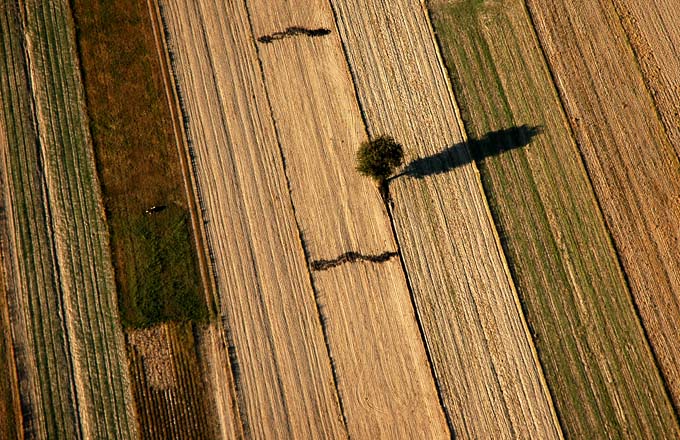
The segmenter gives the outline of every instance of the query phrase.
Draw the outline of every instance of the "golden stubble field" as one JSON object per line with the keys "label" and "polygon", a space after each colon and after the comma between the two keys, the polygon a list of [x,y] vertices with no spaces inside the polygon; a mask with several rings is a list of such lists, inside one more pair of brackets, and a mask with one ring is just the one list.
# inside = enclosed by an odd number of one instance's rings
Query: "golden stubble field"
{"label": "golden stubble field", "polygon": [[[677,434],[678,378],[678,236],[679,186],[677,79],[678,26],[670,0],[655,0],[647,7],[633,0],[551,1],[286,0],[146,0],[158,64],[170,111],[168,116],[181,165],[172,172],[183,174],[188,216],[198,244],[198,268],[208,304],[205,321],[163,323],[149,328],[121,331],[108,232],[93,152],[74,23],[68,2],[23,1],[0,4],[0,152],[2,281],[0,367],[12,370],[0,384],[0,418],[13,418],[0,435],[45,438],[346,438],[561,438],[565,436],[650,436]],[[384,199],[376,187],[354,171],[354,154],[361,141],[382,134],[394,135],[406,148],[406,163]],[[527,139],[496,152],[488,142],[511,142],[519,133]]]}
{"label": "golden stubble field", "polygon": [[[256,47],[246,9],[237,8],[227,11],[207,2],[191,8],[171,2],[164,7],[171,32],[171,46],[176,48],[179,81],[190,117],[189,134],[196,148],[198,184],[204,192],[210,175],[221,176],[217,183],[232,193],[230,201],[268,210],[242,219],[244,236],[232,245],[240,247],[240,254],[252,247],[257,270],[253,278],[264,303],[257,304],[270,324],[263,335],[270,348],[257,354],[248,349],[252,331],[237,311],[249,306],[250,296],[219,295],[232,332],[239,368],[243,372],[238,389],[245,405],[244,420],[251,432],[262,433],[288,426],[292,433],[305,433],[309,428],[336,435],[346,429],[358,435],[417,432],[430,425],[430,435],[441,436],[447,429],[410,304],[406,282],[398,260],[393,259],[382,264],[361,262],[310,274],[304,252],[311,260],[332,259],[349,250],[369,255],[394,250],[389,222],[378,192],[351,169],[342,172],[341,162],[352,161],[353,147],[365,134],[339,40],[300,41],[284,40],[280,46]],[[239,254],[218,248],[227,241],[216,239],[218,246],[213,248],[217,263],[218,292],[233,291],[226,283],[242,282],[223,259],[237,259]],[[223,195],[213,191],[208,196],[221,204],[207,207],[208,237],[214,237],[212,227],[227,219],[210,210],[224,204]],[[211,102],[225,114],[212,132],[224,137],[211,142],[204,139],[215,113],[201,103]],[[318,335],[315,343],[301,332],[298,337],[286,316],[301,316],[309,320],[305,332]],[[205,31],[207,52],[197,50],[192,35],[182,35],[180,28]],[[235,160],[237,182],[223,182],[228,173],[219,172],[220,161]],[[264,68],[281,74],[264,83],[256,52],[260,49]],[[266,423],[256,415],[262,411],[281,412],[281,419]],[[215,91],[212,98],[199,99],[197,84],[207,84]],[[402,405],[411,405],[412,419],[396,418]],[[270,386],[281,383],[281,397],[268,395]],[[257,35],[277,32],[279,25],[269,24]],[[251,181],[253,163],[266,168]],[[303,426],[308,416],[322,422],[311,428]],[[418,408],[397,395],[404,394],[421,403]],[[291,172],[287,181],[283,171],[282,153]],[[275,198],[260,192],[267,187],[281,194]],[[322,26],[333,24],[329,8]],[[260,373],[271,369],[270,385]],[[344,344],[361,349],[350,352],[341,349]],[[243,51],[241,56],[224,56],[236,49]],[[381,279],[388,279],[387,289],[380,288]],[[276,245],[278,236],[291,241]],[[287,88],[275,82],[287,78]],[[267,85],[277,91],[266,96]],[[276,211],[271,211],[272,198],[277,202]],[[277,267],[283,256],[288,265]],[[277,17],[293,11],[283,8]],[[181,44],[191,44],[191,50],[183,50]],[[248,76],[236,73],[247,67]],[[250,102],[250,89],[258,92]],[[231,217],[244,211],[231,209]],[[318,360],[300,362],[311,355]],[[206,58],[190,60],[189,55]],[[224,44],[235,40],[239,45]]]}
{"label": "golden stubble field", "polygon": [[[341,18],[341,42],[332,17],[355,16],[358,21],[351,29],[369,29],[385,5],[373,4],[363,16],[358,5],[336,4],[311,8],[300,5],[246,3],[246,7],[172,1],[159,3],[170,32],[169,43],[186,112],[189,138],[195,149],[197,182],[206,208],[207,231],[215,261],[221,311],[233,342],[240,373],[236,387],[242,402],[241,415],[246,429],[265,434],[277,421],[295,432],[309,432],[297,418],[314,416],[321,433],[341,429],[327,418],[340,412],[350,434],[420,432],[426,425],[436,437],[447,430],[390,226],[390,219],[376,189],[353,172],[353,152],[367,131],[390,130],[423,158],[464,140],[424,10],[416,1],[397,5],[407,19],[404,26],[389,18],[397,33],[411,32],[420,39],[397,46],[384,35],[350,35]],[[463,165],[451,173],[422,181],[402,179],[393,183],[394,218],[412,285],[447,415],[459,432],[559,436],[559,428],[486,205],[478,177],[463,146],[453,153]],[[322,271],[309,271],[308,263],[331,260],[350,250],[364,256],[395,253],[386,263],[350,262]],[[324,37],[292,36],[266,43],[255,40],[296,26],[331,31]],[[359,88],[354,90],[344,49],[358,47],[351,61]],[[283,320],[291,312],[303,318],[292,327]],[[252,421],[267,410],[273,425]],[[463,420],[469,417],[485,421],[468,427]],[[409,98],[403,84],[419,85]],[[383,58],[357,58],[371,51]],[[409,420],[398,416],[400,410],[413,413]],[[244,312],[260,318],[243,322]],[[427,66],[425,73],[412,70],[414,66]],[[454,311],[471,319],[453,319]],[[474,219],[473,224],[461,223],[460,217]],[[260,292],[258,301],[245,291]],[[286,267],[279,268],[279,259],[287,258]],[[257,330],[263,318],[269,326]],[[361,108],[370,126],[364,126]],[[405,101],[406,108],[393,107]]]}

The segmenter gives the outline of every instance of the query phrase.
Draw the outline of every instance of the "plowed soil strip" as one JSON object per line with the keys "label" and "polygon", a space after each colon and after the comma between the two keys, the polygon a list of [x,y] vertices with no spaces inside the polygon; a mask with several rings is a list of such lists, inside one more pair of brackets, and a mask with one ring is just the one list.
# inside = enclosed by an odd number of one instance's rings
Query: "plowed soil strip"
{"label": "plowed soil strip", "polygon": [[195,154],[195,169],[199,191],[203,199],[208,240],[212,245],[220,304],[219,311],[231,334],[235,351],[238,386],[246,434],[258,438],[289,436],[304,438],[337,438],[345,435],[331,369],[302,247],[297,229],[260,73],[253,39],[244,5],[231,2],[170,0],[159,2],[168,27],[170,46],[189,128],[189,139]]}
{"label": "plowed soil strip", "polygon": [[[325,1],[295,2],[248,0],[254,36],[274,34],[277,30],[300,26],[331,31],[324,36],[296,36],[257,46],[290,184],[292,200],[310,261],[342,259],[349,252],[374,256],[394,254],[395,245],[389,220],[379,193],[372,183],[353,170],[355,149],[367,136],[330,5]],[[449,435],[411,303],[405,277],[398,259],[382,261],[378,257],[373,261],[349,261],[312,274],[320,310],[337,376],[338,387],[351,438],[442,438]]]}
{"label": "plowed soil strip", "polygon": [[375,1],[332,0],[363,110],[372,135],[391,134],[405,145],[410,159],[427,158],[457,145],[446,157],[461,165],[448,171],[431,175],[420,180],[404,177],[391,182],[395,225],[436,373],[442,386],[442,394],[457,434],[463,438],[492,437],[549,438],[560,437],[560,431],[552,405],[488,210],[477,172],[465,146],[455,103],[448,87],[425,12],[417,0]]}
{"label": "plowed soil strip", "polygon": [[536,1],[530,0],[528,4],[537,32],[555,78],[563,102],[607,223],[619,254],[644,326],[676,405],[680,402],[680,345],[676,342],[680,324],[680,231],[677,220],[680,216],[680,164],[657,113],[619,19],[611,2],[605,0],[588,2],[565,0]]}
{"label": "plowed soil strip", "polygon": [[[578,150],[573,139],[523,2],[482,3],[471,1],[452,6],[445,2],[431,2],[431,11],[469,134],[477,140],[485,136],[491,140],[472,142],[473,154],[481,158],[480,171],[503,241],[549,385],[565,430],[574,438],[617,436],[652,437],[670,436],[677,431],[662,383],[634,308]],[[539,125],[541,129],[535,134],[521,124]]]}
{"label": "plowed soil strip", "polygon": [[[42,437],[73,436],[115,438],[135,437],[136,427],[122,335],[118,327],[116,300],[106,229],[84,109],[83,95],[74,48],[73,24],[67,2],[27,2],[18,7],[3,7],[5,48],[13,51],[2,59],[13,64],[19,70],[6,70],[3,75],[3,87],[12,80],[2,97],[12,96],[13,105],[4,107],[3,118],[12,128],[5,164],[11,185],[12,223],[9,228],[14,241],[10,246],[15,253],[15,313],[27,314],[15,330],[15,345],[26,344],[20,357],[27,363],[19,367],[27,376],[21,391],[34,419],[26,421],[28,433]],[[21,182],[22,176],[34,181]]]}

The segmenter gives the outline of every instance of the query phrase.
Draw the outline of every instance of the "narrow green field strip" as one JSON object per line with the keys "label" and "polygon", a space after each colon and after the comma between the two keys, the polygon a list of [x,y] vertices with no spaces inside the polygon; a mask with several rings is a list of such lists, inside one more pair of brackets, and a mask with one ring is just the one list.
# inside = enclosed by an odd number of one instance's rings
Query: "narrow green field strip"
{"label": "narrow green field strip", "polygon": [[24,427],[27,436],[73,438],[79,433],[73,394],[74,385],[70,373],[67,343],[59,317],[62,307],[52,252],[52,238],[49,232],[43,188],[38,167],[36,136],[33,127],[29,87],[25,73],[25,61],[21,38],[21,27],[18,9],[8,6],[2,12],[0,31],[2,42],[0,69],[0,95],[2,102],[2,120],[8,144],[2,146],[3,166],[9,184],[4,196],[7,200],[7,224],[12,252],[10,259],[13,290],[8,292],[10,307],[20,316],[12,316],[14,343],[20,355],[17,360],[22,376],[20,387],[23,405],[31,414]]}
{"label": "narrow green field strip", "polygon": [[[108,237],[90,139],[75,49],[73,25],[68,1],[50,2],[27,1],[20,6],[6,8],[3,35],[14,39],[3,47],[7,81],[3,85],[3,103],[8,97],[13,101],[4,107],[4,121],[14,129],[8,131],[8,147],[6,166],[14,184],[9,192],[15,213],[16,247],[26,264],[20,265],[24,272],[17,275],[17,291],[27,293],[32,302],[18,303],[16,308],[32,317],[23,332],[33,345],[26,349],[30,363],[26,367],[28,380],[22,390],[23,399],[33,407],[39,407],[35,420],[25,422],[36,427],[26,430],[40,437],[130,438],[136,436],[136,423],[124,343],[119,325],[115,286],[108,247]],[[60,357],[41,351],[60,346]],[[59,374],[64,377],[59,381],[52,377]],[[48,322],[52,328],[42,328]]]}
{"label": "narrow green field strip", "polygon": [[70,10],[67,1],[52,2],[26,1],[27,35],[31,42],[28,55],[32,61],[33,84],[46,183],[51,207],[57,258],[59,262],[60,280],[67,311],[65,319],[70,335],[75,377],[84,437],[126,438],[135,436],[136,426],[125,348],[118,317],[116,293],[100,190],[96,175],[94,161],[76,55],[74,28]]}
{"label": "narrow green field strip", "polygon": [[483,183],[523,305],[562,425],[567,435],[578,438],[611,437],[660,437],[678,435],[678,426],[635,310],[591,187],[569,129],[523,3],[519,1],[488,2],[475,0],[451,4],[431,0],[429,8],[471,142],[470,147],[478,163]]}
{"label": "narrow green field strip", "polygon": [[[121,317],[127,327],[141,328],[167,321],[205,321],[209,314],[205,302],[198,269],[196,245],[192,235],[188,205],[170,108],[166,96],[147,3],[136,0],[107,1],[103,0],[74,0],[73,4],[78,50],[80,57],[95,154],[110,230]],[[154,206],[162,208],[151,216],[146,210]]]}

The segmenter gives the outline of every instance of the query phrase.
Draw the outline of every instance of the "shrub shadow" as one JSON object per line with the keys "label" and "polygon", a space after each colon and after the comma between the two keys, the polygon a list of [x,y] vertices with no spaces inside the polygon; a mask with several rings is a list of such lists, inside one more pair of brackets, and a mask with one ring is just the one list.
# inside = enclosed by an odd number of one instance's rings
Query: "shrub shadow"
{"label": "shrub shadow", "polygon": [[[489,157],[495,156],[514,149],[523,147],[529,144],[533,138],[543,131],[542,126],[531,126],[525,124],[486,133],[483,137],[456,144],[438,153],[412,161],[398,174],[387,180],[392,180],[402,176],[408,176],[419,179],[430,176],[444,173],[471,162],[472,160],[481,161]],[[469,147],[470,155],[464,154],[465,143]]]}

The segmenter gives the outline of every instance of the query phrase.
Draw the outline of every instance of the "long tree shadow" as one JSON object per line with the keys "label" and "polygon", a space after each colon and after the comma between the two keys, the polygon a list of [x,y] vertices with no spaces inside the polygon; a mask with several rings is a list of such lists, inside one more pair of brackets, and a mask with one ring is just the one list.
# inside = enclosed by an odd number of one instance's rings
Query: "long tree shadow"
{"label": "long tree shadow", "polygon": [[470,160],[481,161],[488,157],[495,156],[514,149],[523,147],[529,144],[533,138],[542,132],[542,126],[521,125],[486,133],[483,137],[476,139],[468,139],[467,144],[470,154],[466,154],[464,148],[465,143],[458,143],[436,154],[414,160],[405,167],[402,172],[387,180],[392,180],[402,176],[408,176],[420,179],[425,177],[444,173],[471,162]]}

